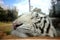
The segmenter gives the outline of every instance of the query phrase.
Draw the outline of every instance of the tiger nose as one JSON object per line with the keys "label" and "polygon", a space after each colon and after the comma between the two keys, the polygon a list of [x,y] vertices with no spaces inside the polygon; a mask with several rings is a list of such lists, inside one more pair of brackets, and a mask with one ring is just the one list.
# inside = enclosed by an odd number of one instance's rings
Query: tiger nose
{"label": "tiger nose", "polygon": [[16,23],[13,24],[14,30],[16,30],[16,28],[22,25],[23,25],[23,23],[19,24],[14,24]]}
{"label": "tiger nose", "polygon": [[13,24],[13,29],[16,30],[16,25],[18,24],[14,23]]}

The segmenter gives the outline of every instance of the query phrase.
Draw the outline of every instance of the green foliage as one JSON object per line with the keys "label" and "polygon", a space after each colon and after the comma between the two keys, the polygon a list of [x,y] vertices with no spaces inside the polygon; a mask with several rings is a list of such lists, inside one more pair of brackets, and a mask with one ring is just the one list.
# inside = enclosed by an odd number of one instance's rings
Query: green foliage
{"label": "green foliage", "polygon": [[11,11],[10,9],[4,10],[1,6],[0,9],[0,21],[8,22],[9,21],[14,21],[17,17],[18,15],[18,11],[17,13],[16,9],[12,9]]}
{"label": "green foliage", "polygon": [[[50,17],[57,17],[57,18],[60,18],[60,2],[59,1],[57,1],[56,2],[52,0],[51,2],[52,6],[49,13],[49,15]],[[57,3],[56,3],[57,2]]]}

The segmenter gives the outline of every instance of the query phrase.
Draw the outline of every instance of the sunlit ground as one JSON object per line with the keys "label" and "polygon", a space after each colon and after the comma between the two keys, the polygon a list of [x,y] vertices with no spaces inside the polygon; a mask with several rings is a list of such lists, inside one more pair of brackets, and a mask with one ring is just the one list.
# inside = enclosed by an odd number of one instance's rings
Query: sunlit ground
{"label": "sunlit ground", "polygon": [[0,22],[0,38],[3,39],[60,39],[60,37],[50,38],[52,37],[32,37],[24,38],[20,38],[16,36],[10,34],[12,26],[12,22],[4,23],[5,22]]}

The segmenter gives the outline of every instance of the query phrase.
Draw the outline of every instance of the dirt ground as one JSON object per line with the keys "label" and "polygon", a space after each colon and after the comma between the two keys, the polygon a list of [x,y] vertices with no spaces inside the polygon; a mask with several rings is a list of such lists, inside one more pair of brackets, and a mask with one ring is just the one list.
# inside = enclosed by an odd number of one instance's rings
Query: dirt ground
{"label": "dirt ground", "polygon": [[50,38],[52,37],[45,37],[47,36],[43,37],[34,37],[22,38],[12,35],[8,35],[5,33],[0,31],[0,38],[3,39],[60,39],[60,37]]}
{"label": "dirt ground", "polygon": [[11,31],[11,27],[12,27],[11,23],[0,23],[0,39],[3,40],[7,39],[5,40],[10,39],[25,39],[23,40],[28,39],[40,39],[38,40],[43,39],[57,39],[55,40],[59,39],[60,40],[60,37],[51,38],[49,37],[44,36],[46,37],[33,37],[23,38],[17,37],[13,35],[7,35],[7,33]]}

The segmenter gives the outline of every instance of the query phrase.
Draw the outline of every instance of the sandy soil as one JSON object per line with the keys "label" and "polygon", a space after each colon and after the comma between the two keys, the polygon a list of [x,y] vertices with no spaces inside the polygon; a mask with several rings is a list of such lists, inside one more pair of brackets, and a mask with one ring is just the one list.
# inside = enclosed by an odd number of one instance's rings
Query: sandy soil
{"label": "sandy soil", "polygon": [[[7,39],[11,39],[16,38],[14,39],[18,38],[17,39],[19,38],[20,40],[20,37],[17,37],[13,35],[8,35],[5,33],[1,31],[0,32],[0,38]],[[44,38],[49,39],[52,37],[48,37],[46,36],[44,37],[29,37],[27,38],[32,38],[36,39],[34,38],[41,39],[46,39]],[[54,37],[56,38],[51,38],[54,39],[60,39],[60,37]],[[24,37],[24,39],[25,39],[25,38]]]}

